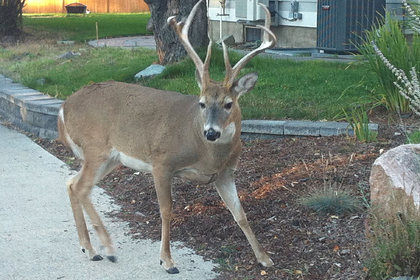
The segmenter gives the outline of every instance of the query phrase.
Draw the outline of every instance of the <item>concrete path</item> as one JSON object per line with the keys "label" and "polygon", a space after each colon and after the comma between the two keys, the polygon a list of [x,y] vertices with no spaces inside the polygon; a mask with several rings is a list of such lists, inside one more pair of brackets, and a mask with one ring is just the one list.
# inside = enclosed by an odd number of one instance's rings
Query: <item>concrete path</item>
{"label": "concrete path", "polygon": [[[211,279],[217,276],[212,270],[215,266],[210,262],[206,262],[187,248],[175,248],[180,244],[173,243],[173,256],[181,272],[177,275],[169,275],[159,264],[159,243],[146,240],[136,241],[130,237],[127,223],[106,218],[104,220],[117,248],[118,263],[112,263],[106,260],[95,262],[89,260],[80,250],[65,184],[71,173],[65,164],[44,150],[24,135],[0,126],[0,279],[79,279],[146,279]],[[95,187],[91,198],[103,218],[106,212],[118,209],[102,189]],[[92,234],[92,243],[101,253],[96,234]]]}
{"label": "concrete path", "polygon": [[95,47],[123,47],[128,48],[139,47],[143,47],[152,49],[156,49],[156,45],[155,41],[154,36],[137,36],[133,37],[125,37],[105,39],[93,40],[88,42],[89,45]]}

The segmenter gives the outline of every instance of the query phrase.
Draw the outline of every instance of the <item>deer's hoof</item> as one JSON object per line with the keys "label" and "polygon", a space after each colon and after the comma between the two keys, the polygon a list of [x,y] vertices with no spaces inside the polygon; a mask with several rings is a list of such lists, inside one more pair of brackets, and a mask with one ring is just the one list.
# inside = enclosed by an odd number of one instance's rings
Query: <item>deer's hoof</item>
{"label": "deer's hoof", "polygon": [[178,274],[179,272],[179,271],[176,267],[172,267],[172,268],[165,270],[170,274]]}
{"label": "deer's hoof", "polygon": [[107,259],[112,262],[114,263],[118,261],[117,260],[116,256],[109,255],[111,256],[107,256]]}
{"label": "deer's hoof", "polygon": [[100,261],[104,259],[100,256],[100,255],[96,255],[90,260],[95,261]]}
{"label": "deer's hoof", "polygon": [[[179,272],[179,271],[176,267],[172,267],[168,269],[165,268],[166,271],[170,274],[178,274]],[[161,261],[160,259],[160,265],[164,264],[163,263],[162,259]]]}
{"label": "deer's hoof", "polygon": [[270,258],[265,259],[267,260],[262,261],[260,260],[259,262],[262,267],[271,267],[275,264],[274,263]]}

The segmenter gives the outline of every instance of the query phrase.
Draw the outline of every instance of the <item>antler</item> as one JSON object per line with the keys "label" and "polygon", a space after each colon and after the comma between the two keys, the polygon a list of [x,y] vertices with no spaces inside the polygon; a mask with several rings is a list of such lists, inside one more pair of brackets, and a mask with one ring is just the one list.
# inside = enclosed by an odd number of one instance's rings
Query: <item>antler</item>
{"label": "antler", "polygon": [[270,30],[271,20],[271,16],[269,11],[265,5],[258,3],[264,10],[266,15],[265,24],[264,26],[258,25],[256,26],[264,31],[263,41],[259,47],[249,53],[236,63],[233,69],[229,61],[228,51],[227,47],[224,42],[222,42],[226,72],[226,76],[224,82],[224,86],[230,88],[241,70],[250,60],[260,53],[267,49],[271,48],[276,45],[277,39],[274,33]]}
{"label": "antler", "polygon": [[212,44],[211,39],[208,46],[206,58],[204,64],[192,46],[188,38],[188,31],[197,9],[200,4],[204,0],[199,0],[195,5],[191,11],[185,23],[183,22],[177,22],[175,16],[169,17],[167,21],[173,28],[188,54],[195,64],[200,76],[202,84],[210,83],[209,70],[208,72],[210,62],[211,52],[211,46]]}

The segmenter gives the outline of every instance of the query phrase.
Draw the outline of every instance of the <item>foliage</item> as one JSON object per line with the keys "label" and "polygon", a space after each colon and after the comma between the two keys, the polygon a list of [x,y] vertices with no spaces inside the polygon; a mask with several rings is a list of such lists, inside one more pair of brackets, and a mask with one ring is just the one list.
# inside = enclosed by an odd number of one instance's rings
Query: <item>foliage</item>
{"label": "foliage", "polygon": [[345,190],[330,184],[324,184],[323,188],[316,189],[311,193],[306,196],[302,197],[299,201],[300,204],[308,207],[321,214],[340,215],[356,212],[356,211],[361,209],[361,204],[360,199],[354,196],[349,192]]}
{"label": "foliage", "polygon": [[77,15],[51,14],[24,15],[23,21],[25,29],[29,31],[38,31],[47,32],[63,39],[83,42],[88,40],[92,40],[96,38],[96,22],[98,22],[99,32],[99,38],[103,38],[127,36],[151,35],[151,32],[146,29],[147,23],[150,17],[149,13],[135,13],[131,14],[90,14],[82,16]]}
{"label": "foliage", "polygon": [[353,106],[349,115],[344,109],[343,111],[346,119],[352,128],[357,139],[358,140],[364,142],[372,142],[377,140],[377,136],[378,132],[369,129],[369,120],[367,111],[365,106]]}
{"label": "foliage", "polygon": [[417,277],[420,276],[420,213],[412,203],[408,203],[403,198],[405,194],[401,196],[393,196],[389,205],[390,211],[385,217],[379,208],[371,208],[369,219],[370,232],[368,235],[369,246],[367,251],[368,257],[368,261],[367,266],[369,270],[369,275],[374,279],[389,279],[392,277],[408,275]]}
{"label": "foliage", "polygon": [[398,79],[377,54],[372,43],[373,41],[377,47],[390,62],[397,68],[402,70],[407,73],[414,67],[418,67],[420,62],[420,38],[416,33],[413,37],[411,44],[408,43],[401,26],[400,22],[394,18],[389,13],[385,18],[381,18],[373,30],[367,31],[363,44],[359,49],[365,58],[369,63],[371,69],[376,75],[378,85],[375,90],[379,101],[383,103],[390,111],[402,113],[410,112],[410,102],[399,93],[399,90],[395,83]]}
{"label": "foliage", "polygon": [[25,4],[25,0],[2,0],[0,3],[0,35],[21,35],[22,29],[22,10]]}
{"label": "foliage", "polygon": [[407,136],[407,143],[412,144],[420,144],[420,131],[416,130],[418,131],[415,131],[411,133]]}

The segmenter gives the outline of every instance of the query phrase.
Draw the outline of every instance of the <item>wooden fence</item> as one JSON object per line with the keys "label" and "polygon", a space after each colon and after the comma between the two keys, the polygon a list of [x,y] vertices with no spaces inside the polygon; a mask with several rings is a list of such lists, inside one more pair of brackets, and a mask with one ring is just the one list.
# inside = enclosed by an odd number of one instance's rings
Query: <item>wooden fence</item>
{"label": "wooden fence", "polygon": [[[134,0],[136,1],[128,0],[80,0],[79,4],[80,3],[86,5],[88,10],[93,13],[124,13],[145,12],[149,11],[148,5],[142,0]],[[26,5],[22,12],[27,13],[66,13],[65,6],[71,3],[77,2],[78,1],[64,0],[26,0]]]}

